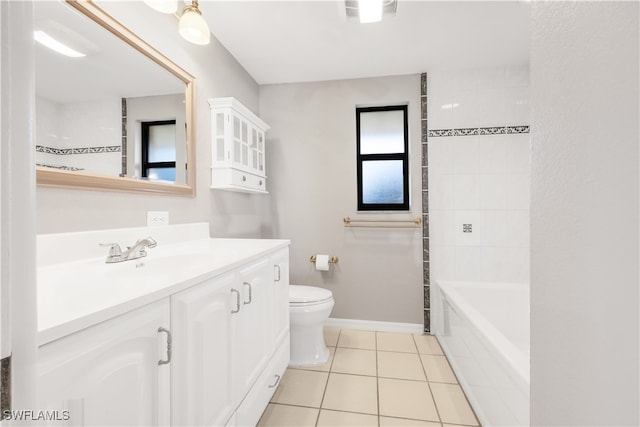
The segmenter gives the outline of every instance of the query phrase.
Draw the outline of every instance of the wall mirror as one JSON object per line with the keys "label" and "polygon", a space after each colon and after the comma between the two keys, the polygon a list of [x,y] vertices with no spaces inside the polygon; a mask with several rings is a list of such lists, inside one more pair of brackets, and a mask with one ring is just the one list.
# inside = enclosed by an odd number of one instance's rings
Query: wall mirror
{"label": "wall mirror", "polygon": [[187,196],[193,196],[195,186],[194,101],[194,78],[89,0],[58,0],[34,3],[35,74],[36,86],[36,168],[38,185]]}

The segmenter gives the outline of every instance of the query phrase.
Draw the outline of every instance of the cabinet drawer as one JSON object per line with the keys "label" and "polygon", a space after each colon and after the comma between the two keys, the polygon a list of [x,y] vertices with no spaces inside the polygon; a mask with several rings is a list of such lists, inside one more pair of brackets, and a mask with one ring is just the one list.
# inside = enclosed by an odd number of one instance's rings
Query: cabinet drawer
{"label": "cabinet drawer", "polygon": [[237,425],[243,426],[256,425],[274,393],[288,365],[290,357],[289,335],[282,342],[280,347],[273,357],[265,370],[256,382],[238,409],[237,414]]}
{"label": "cabinet drawer", "polygon": [[245,172],[240,170],[232,169],[231,174],[232,174],[231,179],[232,184],[238,186],[261,190],[264,191],[266,187],[265,182],[265,178]]}

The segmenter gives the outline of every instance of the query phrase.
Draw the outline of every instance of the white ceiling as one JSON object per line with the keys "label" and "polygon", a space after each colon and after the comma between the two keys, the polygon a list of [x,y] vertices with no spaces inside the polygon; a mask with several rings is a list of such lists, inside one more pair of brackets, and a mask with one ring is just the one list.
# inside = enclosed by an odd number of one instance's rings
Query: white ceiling
{"label": "white ceiling", "polygon": [[422,1],[399,0],[396,16],[379,23],[363,24],[346,20],[343,0],[312,1],[237,1],[201,0],[200,7],[213,35],[223,44],[259,84],[330,80],[418,73],[436,69],[449,69],[521,64],[529,63],[529,3],[525,1]]}

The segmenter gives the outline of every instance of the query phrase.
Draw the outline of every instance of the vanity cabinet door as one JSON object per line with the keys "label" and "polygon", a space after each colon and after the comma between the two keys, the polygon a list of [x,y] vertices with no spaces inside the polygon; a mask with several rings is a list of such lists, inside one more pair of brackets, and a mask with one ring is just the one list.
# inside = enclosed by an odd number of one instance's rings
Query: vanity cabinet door
{"label": "vanity cabinet door", "polygon": [[273,288],[274,302],[272,311],[273,315],[273,332],[274,342],[277,346],[281,346],[286,339],[287,345],[289,340],[289,248],[287,247],[274,254],[271,259],[274,270],[273,279]]}
{"label": "vanity cabinet door", "polygon": [[171,372],[172,394],[172,425],[207,426],[222,426],[228,421],[239,402],[234,402],[232,398],[232,384],[231,353],[233,336],[231,321],[238,299],[231,291],[233,284],[237,282],[235,272],[210,280],[172,296],[171,301],[174,352]]}
{"label": "vanity cabinet door", "polygon": [[259,377],[269,361],[273,347],[272,320],[273,300],[273,269],[268,257],[240,269],[237,289],[240,295],[239,311],[235,313],[233,319],[235,334],[234,359],[234,379],[235,395],[239,403]]}
{"label": "vanity cabinet door", "polygon": [[44,411],[58,411],[59,424],[70,425],[147,425],[169,425],[170,398],[169,394],[170,364],[158,365],[159,360],[167,358],[167,334],[157,331],[159,327],[169,329],[170,315],[169,302],[167,298],[47,344],[39,348],[38,374],[39,378],[38,407]]}

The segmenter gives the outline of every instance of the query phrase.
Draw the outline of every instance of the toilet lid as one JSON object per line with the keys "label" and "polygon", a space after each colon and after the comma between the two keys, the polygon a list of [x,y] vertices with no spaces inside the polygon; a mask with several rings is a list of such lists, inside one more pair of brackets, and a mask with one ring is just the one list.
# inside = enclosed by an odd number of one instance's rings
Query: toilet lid
{"label": "toilet lid", "polygon": [[327,300],[332,298],[332,292],[326,289],[316,287],[300,285],[289,285],[289,299],[290,303],[304,303],[317,302]]}

